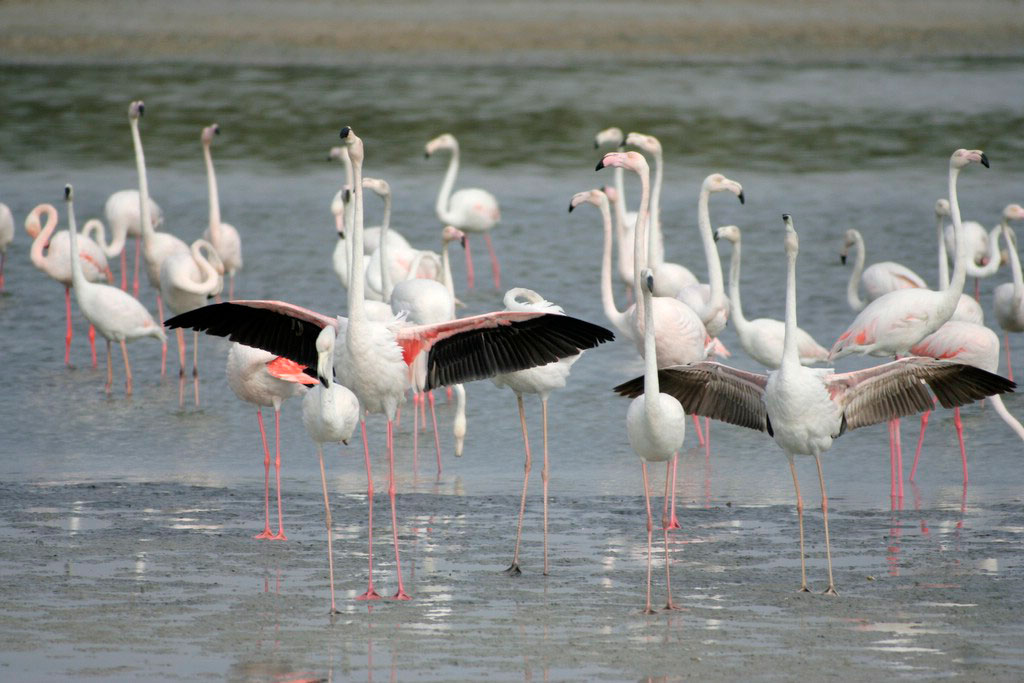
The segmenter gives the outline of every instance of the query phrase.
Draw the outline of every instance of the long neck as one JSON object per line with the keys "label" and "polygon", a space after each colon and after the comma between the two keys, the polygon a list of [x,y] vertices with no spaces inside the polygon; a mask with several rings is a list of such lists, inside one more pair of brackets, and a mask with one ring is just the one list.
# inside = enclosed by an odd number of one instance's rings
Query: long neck
{"label": "long neck", "polygon": [[954,301],[958,299],[963,290],[966,278],[966,267],[968,258],[965,247],[960,211],[957,197],[956,186],[959,173],[959,169],[951,165],[949,173],[949,197],[952,221],[954,229],[955,246],[954,251],[954,264],[950,286],[943,292]]}
{"label": "long neck", "polygon": [[445,219],[448,213],[449,200],[459,168],[459,149],[457,144],[451,148],[451,156],[447,170],[440,188],[436,203],[435,210],[440,220],[445,223],[450,222]]}
{"label": "long neck", "polygon": [[733,249],[730,261],[729,284],[730,316],[737,330],[745,327],[748,322],[744,316],[741,303],[740,292],[741,248],[741,241],[737,240],[733,245]]}
{"label": "long neck", "polygon": [[[644,287],[643,292],[644,314],[644,351],[645,373],[645,394],[650,397],[657,397],[660,392],[657,363],[653,307],[651,293]],[[649,414],[658,407],[650,404],[657,403],[657,398],[653,401],[645,401],[645,409]]]}
{"label": "long neck", "polygon": [[[618,246],[617,255],[617,260],[619,264],[620,270],[624,270],[626,265],[632,257],[632,246],[626,239],[627,235],[626,218],[625,199],[623,194],[619,192],[617,201],[614,202],[615,220],[615,238]],[[623,173],[624,169],[620,167],[616,167],[616,173]]]}
{"label": "long neck", "polygon": [[709,213],[709,198],[710,192],[706,189],[702,188],[699,199],[698,222],[708,267],[708,279],[711,293],[710,307],[715,308],[721,307],[724,297],[724,283],[719,255],[713,237]]}
{"label": "long neck", "polygon": [[442,244],[441,256],[442,260],[442,283],[454,300],[455,296],[453,280],[450,264],[449,250],[450,240],[444,240]]}
{"label": "long neck", "polygon": [[72,277],[72,283],[76,290],[76,294],[80,295],[83,287],[88,286],[82,270],[81,264],[78,256],[77,233],[77,227],[74,212],[73,203],[68,201],[67,206],[69,225],[70,249],[70,253]]}
{"label": "long neck", "polygon": [[219,203],[219,195],[211,151],[209,145],[203,145],[203,151],[207,174],[209,206],[209,228],[211,241],[216,245],[220,236],[220,227],[221,219]]}
{"label": "long neck", "polygon": [[143,149],[138,124],[138,119],[131,119],[130,124],[135,154],[136,163],[139,186],[141,227],[144,245],[149,242],[154,234],[150,212],[148,186],[146,167]]}
{"label": "long neck", "polygon": [[663,174],[663,156],[660,150],[653,154],[655,165],[653,186],[651,196],[651,211],[649,240],[648,247],[648,262],[652,267],[660,265],[664,261],[663,242],[660,219],[660,198]]}
{"label": "long neck", "polygon": [[611,273],[612,231],[612,222],[608,202],[602,201],[599,205],[603,222],[603,247],[601,273],[601,298],[606,317],[618,327],[623,315],[616,307],[613,294]]}
{"label": "long neck", "polygon": [[866,302],[859,297],[859,283],[864,268],[865,256],[865,246],[862,238],[859,232],[855,233],[855,259],[854,266],[849,279],[847,289],[847,296],[849,305],[856,311],[860,311],[866,306]]}
{"label": "long neck", "polygon": [[212,293],[217,290],[220,283],[220,275],[210,262],[209,257],[203,254],[203,249],[209,249],[213,252],[212,245],[206,246],[199,246],[193,245],[192,249],[193,257],[197,264],[202,274],[202,279],[198,285],[198,289],[202,290],[206,293]]}
{"label": "long neck", "polygon": [[390,207],[391,203],[390,194],[384,196],[385,206],[380,232],[379,257],[380,277],[383,301],[389,304],[393,290],[393,285],[391,277],[390,264],[388,258],[388,241],[387,236],[390,214]]}
{"label": "long neck", "polygon": [[[351,261],[349,275],[348,299],[347,303],[350,322],[365,320],[365,315],[364,293],[365,289],[365,271],[363,255],[363,197],[361,161],[353,161],[353,218],[351,236]],[[382,250],[381,257],[385,256]]]}
{"label": "long neck", "polygon": [[[633,277],[634,295],[642,290],[640,282],[641,272],[645,265],[645,248],[646,228],[649,218],[650,190],[649,171],[645,168],[639,172],[641,184],[641,200],[638,209],[634,232]],[[643,298],[637,298],[638,309],[643,303]],[[636,310],[637,315],[643,314],[641,310]],[[649,308],[649,306],[642,307]]]}
{"label": "long neck", "polygon": [[1013,291],[1013,301],[1020,302],[1024,297],[1024,276],[1022,276],[1022,270],[1018,252],[1013,242],[1010,238],[1008,225],[1005,221],[1002,226],[1003,228],[1003,235],[1006,242],[1009,255],[1014,288]]}
{"label": "long neck", "polygon": [[975,266],[972,260],[968,262],[968,275],[978,278],[987,278],[997,273],[1001,263],[1001,257],[999,247],[999,237],[1002,231],[1002,226],[1007,223],[1004,216],[1002,223],[989,233],[989,244],[988,259],[986,264],[982,266]]}
{"label": "long neck", "polygon": [[787,367],[800,366],[798,348],[797,327],[796,292],[796,253],[787,252],[787,287],[786,291],[784,344],[781,367]]}
{"label": "long neck", "polygon": [[126,231],[111,230],[112,238],[110,242],[106,242],[106,229],[102,221],[98,219],[89,219],[83,227],[82,233],[85,235],[93,235],[92,239],[99,245],[107,258],[112,258],[120,254],[124,247],[127,235]]}
{"label": "long neck", "polygon": [[939,275],[939,288],[944,289],[949,287],[950,278],[948,264],[948,257],[946,249],[944,230],[944,222],[942,213],[937,213],[937,234],[939,249],[938,248],[939,267],[938,271]]}

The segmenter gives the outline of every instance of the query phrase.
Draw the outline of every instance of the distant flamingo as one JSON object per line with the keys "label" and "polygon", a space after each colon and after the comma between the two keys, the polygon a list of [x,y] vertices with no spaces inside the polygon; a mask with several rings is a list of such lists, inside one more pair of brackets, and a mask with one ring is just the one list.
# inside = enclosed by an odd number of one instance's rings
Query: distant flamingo
{"label": "distant flamingo", "polygon": [[[848,229],[844,235],[843,245],[840,255],[841,262],[845,265],[850,247],[855,249],[855,258],[847,289],[847,299],[850,306],[856,313],[863,310],[867,303],[889,292],[909,288],[927,288],[924,280],[910,269],[896,262],[890,261],[877,262],[864,269],[865,245],[861,233],[855,229]],[[866,301],[860,298],[859,289],[860,284],[864,287],[867,297]]]}
{"label": "distant flamingo", "polygon": [[[771,369],[776,369],[781,365],[785,335],[785,322],[776,319],[760,318],[748,321],[744,316],[740,295],[741,231],[736,225],[722,226],[716,230],[714,240],[719,241],[723,239],[729,241],[733,246],[730,268],[729,283],[729,297],[731,308],[731,321],[743,348],[754,360]],[[796,327],[795,332],[799,359],[801,364],[807,365],[826,361],[829,351],[821,346],[802,328]]]}
{"label": "distant flamingo", "polygon": [[6,204],[0,203],[0,293],[4,292],[4,267],[6,259],[7,248],[13,239],[14,233],[14,223],[13,216],[9,208]]}
{"label": "distant flamingo", "polygon": [[[991,244],[991,235],[980,222],[972,221],[962,221],[961,225],[964,237],[964,243],[967,256],[967,277],[975,277],[975,289],[974,298],[980,300],[980,279],[988,277],[996,273],[1001,262],[999,258],[992,259],[998,255],[998,245]],[[955,236],[951,225],[947,226],[944,235],[945,246],[948,251],[954,251]]]}
{"label": "distant flamingo", "polygon": [[207,175],[209,204],[209,225],[202,237],[212,244],[223,264],[224,270],[229,278],[229,299],[234,299],[234,276],[243,266],[240,235],[235,227],[220,220],[219,194],[211,152],[211,146],[214,136],[220,133],[219,126],[215,123],[202,129],[201,139]]}
{"label": "distant flamingo", "polygon": [[[571,317],[539,313],[495,312],[433,325],[410,325],[395,321],[384,323],[367,320],[362,267],[356,267],[350,275],[348,298],[349,318],[331,317],[279,301],[248,301],[209,305],[166,321],[169,327],[189,327],[268,350],[310,367],[316,361],[315,342],[323,328],[330,326],[345,334],[345,343],[335,346],[334,366],[339,382],[354,391],[364,412],[383,413],[387,420],[387,447],[389,463],[389,493],[398,585],[395,599],[409,599],[402,583],[395,502],[393,422],[408,385],[408,368],[420,353],[428,352],[423,390],[490,377],[500,372],[510,372],[557,360],[614,338],[606,329]],[[354,200],[353,253],[362,253],[363,203],[362,177],[363,143],[347,125],[340,131],[354,166]],[[367,500],[372,506],[373,488],[365,421],[361,419],[368,484]],[[370,543],[370,576],[368,589],[359,599],[379,599],[372,580],[372,516],[369,523]]]}
{"label": "distant flamingo", "polygon": [[[30,251],[30,259],[37,268],[65,287],[66,328],[64,365],[70,365],[70,349],[72,337],[71,309],[70,305],[71,297],[70,289],[73,285],[73,275],[70,259],[71,247],[69,231],[54,232],[58,223],[58,210],[52,204],[40,204],[33,208],[25,218],[25,230],[33,240]],[[77,241],[79,258],[85,279],[91,282],[114,281],[101,247],[92,240],[81,235]],[[89,337],[93,366],[96,366],[95,337],[95,328],[90,322]],[[46,227],[40,226],[40,215],[46,213]]]}
{"label": "distant flamingo", "polygon": [[[454,226],[467,233],[483,233],[491,257],[493,278],[496,289],[500,289],[500,268],[489,233],[500,220],[501,216],[496,198],[488,191],[476,188],[464,188],[452,193],[459,166],[459,146],[455,136],[445,133],[431,140],[425,147],[425,156],[429,158],[433,154],[441,150],[451,150],[451,158],[437,198],[435,211],[442,224]],[[469,242],[467,238],[465,248],[468,288],[474,289],[474,275]]]}
{"label": "distant flamingo", "polygon": [[79,249],[73,203],[73,190],[71,185],[66,185],[65,192],[69,222],[70,248],[66,255],[72,272],[72,278],[77,302],[87,320],[98,329],[107,342],[107,378],[105,389],[109,395],[112,387],[112,370],[111,341],[117,341],[121,348],[125,366],[125,391],[127,396],[132,394],[132,376],[126,342],[148,335],[165,342],[166,336],[162,328],[139,301],[121,289],[110,285],[93,283],[85,277],[81,259],[72,257]]}
{"label": "distant flamingo", "polygon": [[[139,189],[126,189],[111,193],[105,204],[105,217],[111,231],[112,241],[107,253],[108,258],[120,254],[121,262],[121,289],[127,290],[127,264],[125,247],[127,236],[135,237],[135,256],[133,286],[133,296],[138,297],[139,289],[139,268],[141,252],[141,240],[142,236]],[[148,201],[153,230],[156,230],[164,220],[163,211],[151,197]]]}
{"label": "distant flamingo", "polygon": [[[627,289],[627,294],[631,294],[633,281],[632,262],[633,226],[637,212],[629,212],[626,207],[624,171],[621,167],[615,169],[613,175],[613,185],[604,191],[615,214],[616,267],[619,278]],[[615,146],[616,151],[624,151],[625,135],[619,127],[611,127],[598,132],[595,136],[594,143],[595,150],[607,145]],[[692,283],[696,283],[695,276]]]}
{"label": "distant flamingo", "polygon": [[647,516],[647,585],[645,613],[652,615],[651,600],[652,548],[653,526],[647,468],[647,462],[666,462],[666,484],[662,520],[665,555],[667,602],[666,609],[674,609],[671,590],[668,532],[670,519],[666,509],[669,498],[669,487],[673,480],[673,461],[684,442],[686,422],[686,415],[679,401],[670,394],[660,393],[655,343],[655,322],[651,302],[654,286],[652,270],[645,268],[640,274],[641,290],[645,317],[645,361],[644,390],[630,404],[627,415],[627,433],[630,444],[641,461]]}
{"label": "distant flamingo", "polygon": [[[787,274],[784,352],[780,368],[765,375],[738,370],[718,363],[706,362],[659,369],[658,380],[662,391],[679,400],[684,410],[752,429],[768,432],[784,451],[789,462],[795,488],[800,534],[802,591],[808,591],[804,556],[802,502],[794,461],[795,455],[810,455],[815,458],[821,488],[829,582],[826,594],[836,595],[832,573],[828,521],[828,505],[820,457],[843,432],[932,408],[927,385],[945,407],[952,407],[990,395],[1009,391],[1016,385],[1001,377],[971,366],[938,360],[912,357],[853,372],[837,374],[831,369],[810,369],[800,364],[797,344],[796,287],[796,260],[800,244],[790,216],[784,213]],[[644,392],[646,378],[640,377],[616,387],[615,391],[630,398]]]}
{"label": "distant flamingo", "polygon": [[[293,362],[260,349],[234,342],[229,351],[226,365],[227,383],[238,398],[256,406],[258,423],[264,454],[265,484],[265,528],[253,538],[269,540],[288,540],[283,531],[283,518],[281,500],[280,467],[281,463],[279,420],[281,405],[290,398],[304,393],[304,385],[278,377],[283,373],[299,374],[302,370]],[[269,520],[269,478],[270,456],[262,413],[262,407],[273,407],[275,423],[275,466],[279,529],[276,535],[271,531]]]}
{"label": "distant flamingo", "polygon": [[[944,289],[949,286],[950,279],[948,259],[944,234],[944,218],[950,216],[950,208],[948,200],[940,197],[935,206],[935,213],[937,221],[938,249],[939,266],[938,271],[939,280],[938,287]],[[978,300],[965,293],[961,293],[951,320],[970,322],[980,325],[984,324],[984,313]],[[970,271],[970,264],[968,264],[968,274]]]}
{"label": "distant flamingo", "polygon": [[1013,281],[996,286],[993,295],[996,320],[1004,331],[1008,376],[1013,379],[1010,351],[1010,332],[1024,332],[1024,283],[1015,233],[1009,226],[1008,220],[1024,220],[1024,208],[1016,204],[1008,205],[1003,213],[1002,234],[1007,244]]}

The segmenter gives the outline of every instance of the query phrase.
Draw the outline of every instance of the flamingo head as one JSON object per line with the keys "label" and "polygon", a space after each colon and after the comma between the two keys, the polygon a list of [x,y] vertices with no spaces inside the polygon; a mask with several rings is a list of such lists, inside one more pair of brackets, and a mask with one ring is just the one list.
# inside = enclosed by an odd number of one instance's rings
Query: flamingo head
{"label": "flamingo head", "polygon": [[1003,215],[1004,219],[1008,221],[1017,221],[1024,220],[1024,207],[1018,204],[1009,204],[1004,208]]}
{"label": "flamingo head", "polygon": [[458,143],[455,137],[448,133],[444,133],[429,141],[425,146],[425,157],[428,158],[437,151],[447,149],[458,150]]}
{"label": "flamingo head", "polygon": [[637,147],[645,152],[654,155],[660,155],[662,152],[662,146],[659,140],[655,136],[634,132],[630,132],[626,137],[624,143],[626,145]]}
{"label": "flamingo head", "polygon": [[972,163],[980,163],[987,168],[990,167],[989,161],[985,153],[980,150],[969,150],[961,148],[955,151],[950,158],[950,165],[954,168],[961,169]]}
{"label": "flamingo head", "polygon": [[649,171],[649,166],[643,155],[637,152],[629,151],[631,152],[610,152],[605,154],[597,164],[595,170],[599,170],[610,167],[619,167],[639,173],[643,171]]}
{"label": "flamingo head", "polygon": [[714,234],[714,241],[726,240],[733,244],[739,244],[741,240],[741,232],[737,225],[728,225],[719,227]]}
{"label": "flamingo head", "polygon": [[361,163],[364,157],[363,141],[357,136],[352,128],[348,126],[344,126],[340,131],[339,136],[342,140],[348,151],[349,158],[354,162]]}
{"label": "flamingo head", "polygon": [[799,247],[797,234],[794,227],[792,216],[785,212],[782,216],[785,225],[786,233],[784,241],[785,250],[788,256],[795,257],[798,252]]}
{"label": "flamingo head", "polygon": [[941,198],[936,201],[935,208],[935,213],[937,217],[950,216],[950,205],[948,199],[944,198]]}
{"label": "flamingo head", "polygon": [[603,146],[608,146],[621,147],[624,143],[624,135],[621,129],[617,127],[609,127],[597,133],[594,140],[594,148],[597,149]]}
{"label": "flamingo head", "polygon": [[208,146],[212,144],[213,137],[220,134],[219,126],[215,122],[209,126],[202,128],[201,141],[204,146]]}
{"label": "flamingo head", "polygon": [[326,325],[317,337],[315,344],[317,353],[317,374],[321,383],[325,388],[329,386],[329,382],[333,377],[333,357],[336,335],[335,328],[331,325]]}
{"label": "flamingo head", "polygon": [[65,201],[69,202],[73,202],[73,186],[70,184],[66,184],[64,189],[64,193]]}
{"label": "flamingo head", "polygon": [[465,242],[466,236],[464,232],[453,226],[447,224],[442,231],[442,243],[449,243],[455,241],[459,241],[462,247],[465,248]]}
{"label": "flamingo head", "polygon": [[856,245],[860,234],[854,229],[849,229],[844,233],[843,244],[840,254],[841,263],[845,265],[850,248]]}
{"label": "flamingo head", "polygon": [[708,192],[730,191],[737,196],[741,204],[745,204],[745,198],[741,184],[728,178],[721,174],[716,173],[710,175],[705,178],[702,185],[702,189]]}
{"label": "flamingo head", "polygon": [[142,117],[144,114],[145,107],[143,101],[140,100],[131,102],[129,106],[129,119],[134,121]]}
{"label": "flamingo head", "polygon": [[613,186],[604,186],[602,190],[606,196],[609,202],[612,203],[619,201],[619,197],[617,189]]}
{"label": "flamingo head", "polygon": [[569,212],[571,212],[579,205],[587,202],[599,207],[603,205],[607,205],[608,199],[606,193],[599,189],[594,189],[577,193],[570,199]]}
{"label": "flamingo head", "polygon": [[642,285],[648,291],[646,292],[653,295],[654,287],[654,276],[653,271],[649,268],[645,268],[641,270],[640,279]]}
{"label": "flamingo head", "polygon": [[369,190],[382,197],[386,197],[390,195],[390,188],[389,183],[385,180],[377,178],[364,177],[362,185],[364,189]]}

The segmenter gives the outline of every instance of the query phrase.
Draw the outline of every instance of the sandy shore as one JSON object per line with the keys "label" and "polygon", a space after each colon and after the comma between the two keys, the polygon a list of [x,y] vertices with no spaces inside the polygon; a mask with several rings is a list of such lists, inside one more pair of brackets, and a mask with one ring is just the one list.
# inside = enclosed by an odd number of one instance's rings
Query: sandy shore
{"label": "sandy shore", "polygon": [[423,59],[486,62],[526,61],[555,62],[619,59],[713,58],[850,59],[909,56],[1022,55],[1024,16],[1019,3],[1005,0],[919,0],[824,3],[807,0],[784,0],[767,5],[755,0],[695,1],[634,4],[606,2],[473,2],[469,0],[363,2],[183,0],[179,2],[96,0],[11,1],[0,3],[0,59],[8,61],[210,61],[244,63],[323,63],[383,60],[403,61]]}

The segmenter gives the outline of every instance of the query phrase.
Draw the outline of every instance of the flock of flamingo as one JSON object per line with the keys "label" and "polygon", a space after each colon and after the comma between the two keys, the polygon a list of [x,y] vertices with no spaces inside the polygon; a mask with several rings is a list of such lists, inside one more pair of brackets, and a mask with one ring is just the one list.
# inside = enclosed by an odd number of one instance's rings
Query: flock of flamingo
{"label": "flock of flamingo", "polygon": [[[209,192],[209,228],[191,245],[162,230],[163,213],[149,195],[139,124],[145,105],[133,101],[128,110],[139,188],[113,193],[104,207],[111,239],[98,219],[77,228],[71,185],[65,187],[68,230],[57,232],[57,208],[41,203],[24,219],[34,265],[64,286],[67,315],[65,362],[70,362],[72,291],[87,322],[94,366],[96,330],[107,342],[106,393],[113,387],[112,342],[120,345],[125,367],[125,393],[133,393],[127,342],[149,336],[162,342],[161,374],[166,373],[167,329],[175,329],[179,354],[179,404],[184,404],[187,329],[193,329],[193,399],[199,405],[198,332],[231,339],[226,366],[228,384],[240,399],[256,406],[264,454],[265,524],[257,539],[284,540],[280,479],[280,409],[285,400],[302,395],[302,423],[317,446],[325,508],[332,613],[336,612],[331,512],[322,445],[347,441],[360,426],[367,477],[368,577],[360,601],[381,599],[374,583],[373,526],[374,491],[365,418],[374,412],[385,416],[389,499],[397,584],[393,599],[409,600],[402,578],[394,472],[394,428],[409,391],[416,421],[430,404],[439,474],[442,462],[432,390],[452,387],[458,398],[453,430],[459,455],[466,430],[465,382],[489,378],[515,392],[525,448],[525,467],[514,553],[508,574],[520,575],[519,552],[532,458],[526,425],[524,394],[540,397],[543,423],[544,574],[548,574],[548,397],[565,384],[582,352],[614,339],[609,329],[572,317],[530,289],[514,288],[505,293],[503,310],[458,318],[448,251],[454,241],[465,246],[469,287],[474,279],[467,234],[483,234],[490,253],[495,287],[500,289],[500,271],[489,232],[501,219],[496,198],[484,189],[454,189],[459,166],[459,143],[448,133],[426,143],[426,156],[445,151],[451,154],[435,207],[441,227],[441,253],[416,249],[390,226],[390,188],[385,180],[363,176],[364,142],[346,125],[329,157],[345,163],[347,178],[331,204],[339,237],[333,265],[347,293],[347,316],[323,314],[281,301],[234,299],[234,278],[243,265],[239,230],[222,221],[211,146],[219,130],[215,123],[200,132]],[[647,547],[646,613],[651,613],[653,520],[647,464],[666,463],[666,481],[662,517],[668,609],[673,609],[668,531],[680,526],[675,511],[675,473],[690,414],[699,441],[704,441],[698,415],[766,433],[777,442],[789,461],[797,501],[802,591],[809,591],[804,558],[803,505],[794,456],[813,456],[819,476],[828,566],[827,594],[836,594],[832,573],[826,486],[820,457],[845,430],[889,422],[892,496],[903,496],[899,418],[923,412],[921,435],[935,403],[951,409],[990,396],[997,413],[1024,440],[1024,427],[1007,412],[998,395],[1013,389],[1008,333],[1024,331],[1024,284],[1011,221],[1024,219],[1024,207],[1007,205],[1001,224],[990,232],[961,218],[957,197],[957,176],[972,164],[990,165],[982,151],[957,149],[949,159],[948,196],[936,204],[941,288],[932,291],[913,271],[890,261],[864,268],[864,240],[856,229],[846,232],[841,258],[856,250],[847,299],[858,315],[828,350],[796,325],[796,269],[799,244],[793,216],[783,213],[781,234],[787,266],[784,320],[745,318],[740,299],[741,233],[734,225],[711,229],[709,196],[725,191],[744,201],[742,185],[717,173],[706,176],[698,196],[698,225],[708,269],[707,285],[682,265],[665,261],[659,207],[663,169],[661,144],[655,137],[611,128],[597,134],[594,147],[613,146],[597,163],[597,170],[615,169],[610,185],[573,195],[568,210],[590,203],[600,211],[604,232],[600,291],[603,309],[616,332],[633,341],[644,360],[644,374],[613,389],[632,400],[625,415],[628,440],[640,460],[646,503]],[[995,289],[996,318],[1005,331],[1009,380],[998,374],[1000,339],[984,325],[977,300],[963,293],[967,276],[988,277],[1008,258],[1014,280]],[[745,351],[768,371],[764,374],[741,370],[708,359],[729,354],[716,338],[730,320]],[[275,409],[277,530],[270,525],[270,454],[261,408]],[[894,360],[846,374],[806,366],[862,353]],[[364,227],[364,189],[384,198],[382,226]],[[156,295],[157,319],[138,298],[140,260]],[[4,259],[15,228],[10,210],[0,203],[0,259]],[[641,191],[636,214],[626,211],[625,171],[637,174]],[[625,310],[616,308],[612,257],[617,245],[617,274],[634,303]],[[128,235],[137,236],[134,279],[129,293],[125,248]],[[727,293],[717,247],[724,240],[732,249]],[[121,287],[114,286],[108,260],[121,256]],[[967,485],[966,455],[958,412],[956,422]],[[227,275],[228,301],[219,301]],[[911,480],[922,448],[919,440]]]}

